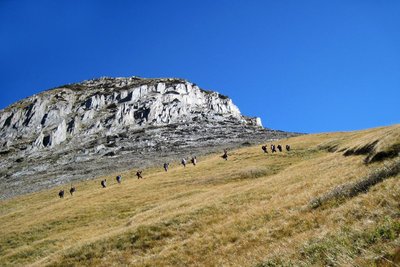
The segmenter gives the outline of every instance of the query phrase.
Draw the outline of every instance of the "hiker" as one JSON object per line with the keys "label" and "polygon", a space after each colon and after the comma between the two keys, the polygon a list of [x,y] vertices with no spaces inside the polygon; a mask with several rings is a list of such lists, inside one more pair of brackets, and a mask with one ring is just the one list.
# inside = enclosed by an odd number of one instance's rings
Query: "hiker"
{"label": "hiker", "polygon": [[281,151],[282,153],[282,146],[279,144],[277,147],[280,153]]}
{"label": "hiker", "polygon": [[181,161],[181,164],[185,167],[186,167],[186,163],[187,163],[185,158],[184,157]]}
{"label": "hiker", "polygon": [[142,174],[142,171],[140,170],[138,170],[136,174],[136,177],[137,175],[138,179],[143,178],[141,174]]}
{"label": "hiker", "polygon": [[290,145],[286,145],[286,150],[289,151],[290,151],[291,148]]}
{"label": "hiker", "polygon": [[73,196],[73,193],[76,192],[76,188],[71,185],[70,192],[71,196]]}
{"label": "hiker", "polygon": [[164,163],[164,165],[163,166],[165,171],[167,172],[169,167],[169,163]]}
{"label": "hiker", "polygon": [[195,155],[194,157],[192,157],[191,161],[194,166],[197,164],[197,159]]}
{"label": "hiker", "polygon": [[228,155],[227,152],[228,154],[227,149],[224,149],[224,154],[222,156],[223,159],[227,160],[228,159]]}
{"label": "hiker", "polygon": [[121,183],[121,179],[122,179],[120,175],[118,175],[117,177],[116,175],[116,180],[119,185]]}
{"label": "hiker", "polygon": [[60,198],[64,198],[64,190],[60,190],[58,194]]}
{"label": "hiker", "polygon": [[276,148],[274,144],[271,144],[271,151],[272,153],[276,152]]}
{"label": "hiker", "polygon": [[106,188],[106,179],[105,179],[101,181],[101,186],[104,188]]}
{"label": "hiker", "polygon": [[264,153],[268,153],[267,150],[267,146],[264,145],[261,147],[264,152]]}

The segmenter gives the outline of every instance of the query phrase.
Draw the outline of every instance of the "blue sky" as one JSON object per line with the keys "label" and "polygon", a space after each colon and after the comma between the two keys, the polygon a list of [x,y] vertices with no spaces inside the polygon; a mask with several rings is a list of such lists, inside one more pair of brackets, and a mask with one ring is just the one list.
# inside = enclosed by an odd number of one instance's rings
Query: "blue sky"
{"label": "blue sky", "polygon": [[400,123],[400,1],[351,1],[295,1],[239,1],[212,0],[192,1],[183,0],[157,1],[91,1],[87,0],[55,1],[0,0],[0,109],[16,101],[44,90],[65,84],[102,76],[178,77],[187,79],[206,89],[215,90],[232,98],[244,115],[261,117],[265,127],[282,130],[313,133],[318,132],[353,130]]}

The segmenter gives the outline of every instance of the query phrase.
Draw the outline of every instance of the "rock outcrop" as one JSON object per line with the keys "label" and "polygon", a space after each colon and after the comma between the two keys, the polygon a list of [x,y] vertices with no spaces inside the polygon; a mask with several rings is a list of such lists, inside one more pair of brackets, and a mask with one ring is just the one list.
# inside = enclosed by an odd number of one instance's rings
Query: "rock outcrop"
{"label": "rock outcrop", "polygon": [[216,151],[222,147],[236,147],[245,142],[259,142],[269,139],[286,137],[292,134],[264,129],[259,118],[250,118],[243,116],[229,98],[216,92],[203,90],[194,84],[182,79],[148,79],[131,77],[129,78],[101,78],[63,86],[43,92],[20,101],[0,111],[0,158],[0,199],[53,186],[62,183],[91,178],[97,175],[135,167],[143,167],[174,159]]}

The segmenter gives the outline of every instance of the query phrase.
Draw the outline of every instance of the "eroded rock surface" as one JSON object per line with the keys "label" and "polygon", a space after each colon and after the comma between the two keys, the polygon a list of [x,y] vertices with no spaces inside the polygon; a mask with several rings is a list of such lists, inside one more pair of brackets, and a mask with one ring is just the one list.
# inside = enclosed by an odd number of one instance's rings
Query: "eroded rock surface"
{"label": "eroded rock surface", "polygon": [[131,78],[101,78],[63,86],[43,92],[20,101],[0,111],[0,199],[38,190],[73,181],[93,178],[99,175],[132,168],[141,168],[194,155],[202,155],[228,147],[237,147],[243,144],[261,142],[266,140],[287,137],[294,134],[264,129],[259,118],[244,117],[229,98],[216,92],[204,90],[186,80],[169,78],[161,79]]}

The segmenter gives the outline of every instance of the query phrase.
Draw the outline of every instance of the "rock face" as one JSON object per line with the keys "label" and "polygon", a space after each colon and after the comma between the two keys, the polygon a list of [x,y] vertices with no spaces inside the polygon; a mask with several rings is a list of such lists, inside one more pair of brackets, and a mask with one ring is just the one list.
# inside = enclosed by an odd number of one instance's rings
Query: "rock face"
{"label": "rock face", "polygon": [[91,178],[98,175],[135,167],[140,168],[196,154],[198,155],[216,151],[223,147],[236,147],[245,142],[259,142],[270,139],[286,137],[293,134],[263,129],[259,118],[250,118],[243,116],[229,98],[216,92],[203,90],[194,84],[182,79],[148,79],[132,77],[128,78],[101,78],[63,86],[43,92],[20,101],[0,111],[0,158],[0,199],[57,185],[62,183]]}

